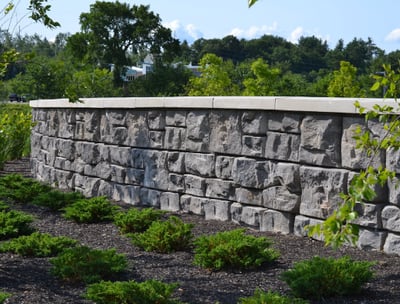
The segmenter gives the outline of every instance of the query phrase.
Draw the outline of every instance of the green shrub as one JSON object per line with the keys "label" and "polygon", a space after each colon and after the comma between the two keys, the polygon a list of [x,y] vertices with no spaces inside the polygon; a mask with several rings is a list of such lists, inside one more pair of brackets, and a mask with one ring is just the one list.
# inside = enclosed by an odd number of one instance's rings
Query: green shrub
{"label": "green shrub", "polygon": [[161,253],[168,253],[186,249],[190,246],[193,237],[192,232],[193,224],[185,224],[182,220],[175,216],[171,216],[167,221],[154,221],[145,232],[131,235],[134,244],[140,247],[146,251],[153,251]]}
{"label": "green shrub", "polygon": [[221,232],[208,236],[201,236],[194,241],[195,249],[194,263],[201,267],[217,270],[225,268],[256,268],[267,262],[271,262],[278,258],[279,254],[274,250],[270,248],[271,241],[264,237],[255,237],[250,235],[246,235],[244,229],[237,229],[229,231]]}
{"label": "green shrub", "polygon": [[114,205],[105,197],[94,197],[87,199],[82,199],[78,200],[64,208],[64,217],[68,219],[73,220],[79,223],[96,223],[101,222],[112,221],[116,213],[120,208]]}
{"label": "green shrub", "polygon": [[370,269],[374,263],[368,262],[362,262],[353,261],[347,257],[343,257],[338,259],[328,258],[324,258],[316,256],[312,259],[295,263],[294,267],[282,274],[282,278],[290,287],[294,296],[309,299],[318,299],[336,296],[342,296],[355,294],[359,293],[363,284],[372,278],[373,273]]}
{"label": "green shrub", "polygon": [[0,244],[0,252],[12,252],[24,256],[47,257],[54,256],[62,252],[66,248],[68,248],[76,246],[78,242],[77,241],[63,236],[59,237],[54,237],[48,234],[44,234],[39,232],[35,232],[28,236],[22,236]]}
{"label": "green shrub", "polygon": [[43,206],[48,208],[53,211],[57,211],[70,205],[75,202],[79,200],[84,199],[84,197],[81,193],[77,192],[64,192],[57,190],[52,190],[48,192],[41,193],[32,200],[32,203],[39,206]]}
{"label": "green shrub", "polygon": [[297,298],[282,296],[278,293],[273,292],[269,291],[268,292],[264,292],[259,289],[257,289],[252,297],[243,298],[239,299],[239,300],[238,304],[308,304],[309,302],[305,300]]}
{"label": "green shrub", "polygon": [[53,266],[51,270],[52,274],[64,280],[71,282],[77,282],[94,283],[104,279],[109,279],[125,270],[127,263],[125,256],[122,254],[117,254],[115,249],[101,250],[92,249],[86,246],[78,246],[80,247],[68,248],[56,257],[49,260]]}
{"label": "green shrub", "polygon": [[34,230],[30,225],[33,221],[33,216],[19,211],[12,210],[8,211],[0,211],[0,240],[4,240],[10,238],[17,237],[23,235],[31,234]]}
{"label": "green shrub", "polygon": [[7,201],[15,202],[24,204],[30,202],[37,196],[42,193],[48,192],[52,189],[49,185],[41,183],[35,180],[30,178],[26,178],[21,175],[17,174],[10,174],[0,178],[0,199],[3,199]]}
{"label": "green shrub", "polygon": [[10,208],[8,204],[3,201],[0,200],[0,211],[8,211]]}
{"label": "green shrub", "polygon": [[161,219],[161,217],[165,212],[157,209],[151,208],[138,209],[136,208],[132,208],[125,212],[120,212],[116,215],[114,220],[115,224],[119,227],[122,233],[139,233],[143,232],[148,229],[153,222]]}
{"label": "green shrub", "polygon": [[5,303],[5,302],[11,295],[11,294],[4,292],[0,291],[0,304]]}
{"label": "green shrub", "polygon": [[167,284],[154,280],[150,280],[140,283],[134,281],[120,282],[116,282],[102,281],[102,282],[89,285],[85,297],[93,301],[98,304],[156,304],[179,304],[180,302],[171,298],[172,294],[178,285],[176,284]]}

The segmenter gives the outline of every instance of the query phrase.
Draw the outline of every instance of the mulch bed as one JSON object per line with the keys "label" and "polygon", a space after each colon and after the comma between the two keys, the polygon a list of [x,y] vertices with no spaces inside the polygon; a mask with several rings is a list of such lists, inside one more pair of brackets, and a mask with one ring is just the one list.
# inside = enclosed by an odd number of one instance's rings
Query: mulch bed
{"label": "mulch bed", "polygon": [[[284,294],[291,294],[287,284],[280,280],[280,275],[297,261],[311,258],[316,255],[327,257],[339,257],[347,255],[356,260],[376,261],[374,279],[364,286],[361,294],[354,297],[325,299],[316,303],[400,303],[400,257],[379,252],[367,252],[347,247],[335,251],[326,247],[319,241],[288,235],[261,233],[248,228],[248,233],[261,236],[267,236],[273,240],[273,247],[281,253],[280,258],[274,263],[257,270],[241,271],[225,271],[211,272],[193,265],[193,254],[192,250],[168,254],[160,254],[143,251],[133,245],[128,238],[121,235],[113,223],[91,224],[79,224],[65,219],[59,214],[40,207],[28,205],[24,206],[16,205],[15,208],[31,213],[36,217],[34,226],[38,231],[58,236],[67,236],[78,240],[81,244],[100,249],[116,248],[117,252],[126,254],[129,262],[128,270],[121,276],[120,280],[133,280],[142,281],[150,279],[157,279],[167,283],[178,282],[179,286],[175,294],[180,300],[187,303],[234,304],[242,297],[251,296],[256,288],[275,291]],[[51,265],[48,258],[23,258],[15,254],[3,253],[0,257],[0,289],[13,294],[6,303],[30,304],[93,303],[81,297],[85,290],[85,285],[72,285],[59,280],[50,274]],[[205,221],[202,217],[190,214],[177,213],[185,222],[194,224],[193,234],[197,236],[238,228],[233,222]]]}

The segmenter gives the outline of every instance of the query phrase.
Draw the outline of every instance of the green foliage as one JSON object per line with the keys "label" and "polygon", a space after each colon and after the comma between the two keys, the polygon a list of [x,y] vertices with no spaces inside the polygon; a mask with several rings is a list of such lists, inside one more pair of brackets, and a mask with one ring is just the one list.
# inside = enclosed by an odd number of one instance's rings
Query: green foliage
{"label": "green foliage", "polygon": [[258,0],[248,0],[248,6],[250,7],[255,4]]}
{"label": "green foliage", "polygon": [[0,178],[0,198],[5,200],[23,204],[30,202],[38,195],[50,191],[51,187],[49,185],[41,183],[35,180],[30,178],[26,178],[19,174],[9,174]]}
{"label": "green foliage", "polygon": [[8,204],[3,201],[0,200],[0,211],[8,211],[10,208]]}
{"label": "green foliage", "polygon": [[0,304],[6,303],[5,302],[11,295],[12,294],[8,293],[0,291]]}
{"label": "green foliage", "polygon": [[54,256],[62,252],[66,248],[73,247],[77,245],[77,241],[63,236],[58,237],[54,237],[48,234],[44,234],[39,232],[35,232],[30,235],[26,236],[22,236],[0,244],[0,252],[12,252],[18,254],[22,256],[39,257],[45,257]]}
{"label": "green foliage", "polygon": [[353,66],[350,62],[345,61],[341,61],[339,70],[333,72],[333,76],[329,84],[328,89],[327,95],[330,97],[362,97],[362,93],[359,82],[357,79],[357,68]]}
{"label": "green foliage", "polygon": [[20,105],[18,106],[5,104],[0,106],[0,144],[1,148],[0,153],[0,167],[1,169],[6,161],[29,155],[30,151],[30,137],[31,127],[33,126],[31,113],[28,105]]}
{"label": "green foliage", "polygon": [[161,219],[161,217],[165,212],[157,209],[151,208],[138,209],[136,208],[132,208],[125,212],[121,212],[117,213],[114,219],[114,223],[119,227],[122,233],[141,233],[148,229],[153,222]]}
{"label": "green foliage", "polygon": [[254,295],[251,297],[243,298],[239,299],[239,300],[238,304],[305,304],[309,303],[308,301],[298,298],[294,298],[290,297],[282,296],[278,293],[272,292],[271,291],[265,292],[257,288]]}
{"label": "green foliage", "polygon": [[176,284],[168,284],[160,282],[156,280],[149,280],[139,283],[134,281],[120,282],[119,281],[115,282],[103,281],[99,283],[92,284],[88,286],[85,296],[88,299],[93,301],[98,304],[155,304],[153,303],[162,304],[179,304],[180,302],[170,298],[178,285]]}
{"label": "green foliage", "polygon": [[354,261],[347,257],[343,257],[338,259],[328,258],[322,258],[317,256],[312,259],[295,263],[294,267],[282,274],[282,278],[289,286],[296,297],[300,297],[306,299],[318,299],[337,296],[343,296],[356,294],[360,292],[361,286],[373,277],[373,273],[370,269],[374,263],[362,261]]}
{"label": "green foliage", "polygon": [[0,211],[0,240],[3,240],[11,238],[29,234],[33,232],[33,228],[29,225],[33,222],[33,216],[19,211],[12,210],[8,211]]}
{"label": "green foliage", "polygon": [[186,249],[190,246],[193,237],[192,232],[193,225],[184,223],[182,220],[175,216],[171,216],[167,221],[154,221],[145,232],[131,235],[133,243],[146,251],[153,251],[161,253],[168,253]]}
{"label": "green foliage", "polygon": [[275,250],[270,248],[271,241],[263,237],[255,237],[250,235],[246,235],[244,229],[236,229],[231,231],[221,232],[214,235],[206,236],[201,236],[194,241],[195,245],[195,252],[194,263],[199,266],[212,269],[219,270],[225,268],[255,268],[260,266],[265,263],[271,262],[277,259],[279,255]]}
{"label": "green foliage", "polygon": [[44,192],[39,194],[33,198],[31,203],[39,206],[43,206],[48,208],[53,211],[57,211],[70,205],[79,200],[85,199],[81,193],[77,192],[64,192],[57,190],[50,190],[52,191]]}
{"label": "green foliage", "polygon": [[127,263],[125,256],[122,254],[117,254],[115,249],[101,250],[92,249],[86,246],[79,246],[81,247],[68,248],[56,257],[50,259],[51,264],[53,265],[51,269],[52,274],[64,280],[71,282],[75,282],[94,283],[104,279],[108,279],[122,272],[126,269]]}
{"label": "green foliage", "polygon": [[68,219],[73,220],[79,223],[94,223],[112,221],[116,213],[119,209],[119,207],[111,203],[107,198],[102,196],[103,197],[95,197],[87,199],[80,199],[67,206],[63,209],[65,213],[64,212],[64,217]]}

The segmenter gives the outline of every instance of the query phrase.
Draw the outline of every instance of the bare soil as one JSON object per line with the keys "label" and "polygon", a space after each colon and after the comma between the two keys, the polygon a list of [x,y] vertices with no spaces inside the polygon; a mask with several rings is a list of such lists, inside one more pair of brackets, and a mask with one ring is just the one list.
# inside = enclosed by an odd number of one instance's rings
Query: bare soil
{"label": "bare soil", "polygon": [[[286,283],[280,280],[280,275],[298,261],[311,258],[316,255],[327,257],[349,256],[355,260],[376,261],[374,268],[375,278],[363,287],[361,294],[353,297],[325,299],[316,303],[400,303],[400,257],[379,252],[367,252],[347,247],[334,251],[318,241],[294,236],[259,232],[246,228],[249,233],[260,236],[266,236],[272,239],[274,248],[280,252],[280,257],[276,262],[256,270],[242,271],[225,271],[211,272],[193,265],[193,250],[168,254],[145,252],[134,246],[128,238],[120,234],[117,227],[113,223],[91,224],[80,224],[64,219],[59,213],[51,212],[45,208],[29,205],[23,206],[17,205],[12,207],[33,214],[36,218],[33,225],[38,231],[58,236],[67,236],[78,240],[81,244],[100,249],[114,248],[127,256],[129,266],[126,272],[120,276],[120,280],[133,280],[142,281],[150,279],[156,279],[167,283],[178,282],[179,286],[175,296],[185,303],[236,304],[239,298],[251,296],[256,288],[275,291],[289,296],[290,290]],[[2,253],[0,257],[0,290],[13,294],[5,303],[25,304],[40,304],[93,303],[81,297],[85,292],[85,285],[71,285],[56,278],[50,274],[51,265],[48,258],[24,258],[14,254]],[[185,222],[194,224],[193,234],[196,236],[234,229],[240,227],[232,222],[208,221],[197,215],[177,213]]]}

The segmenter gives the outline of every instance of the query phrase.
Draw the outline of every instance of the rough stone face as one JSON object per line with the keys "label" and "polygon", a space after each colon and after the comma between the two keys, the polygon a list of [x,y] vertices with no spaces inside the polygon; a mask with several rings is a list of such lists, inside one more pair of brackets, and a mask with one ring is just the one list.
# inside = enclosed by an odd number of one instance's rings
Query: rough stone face
{"label": "rough stone face", "polygon": [[168,165],[168,169],[170,172],[181,173],[181,174],[185,173],[185,153],[175,152],[169,152],[167,158]]}
{"label": "rough stone face", "polygon": [[233,157],[225,156],[217,156],[216,159],[215,170],[216,176],[217,178],[226,179],[232,179],[232,170],[234,159]]}
{"label": "rough stone face", "polygon": [[235,189],[233,183],[229,181],[225,181],[217,179],[207,179],[205,183],[206,183],[206,192],[205,196],[208,197],[213,198],[217,198],[229,200],[235,200]]}
{"label": "rough stone face", "polygon": [[264,112],[248,111],[244,111],[241,117],[241,123],[242,129],[244,134],[252,134],[256,135],[258,134],[263,135],[266,133],[267,127],[267,114]]}
{"label": "rough stone face", "polygon": [[180,205],[180,201],[179,194],[170,192],[162,192],[160,198],[160,209],[172,212],[176,212],[181,210]]}
{"label": "rough stone face", "polygon": [[208,199],[186,195],[181,196],[181,207],[183,211],[190,212],[197,215],[203,215],[205,214],[204,207],[209,201]]}
{"label": "rough stone face", "polygon": [[149,147],[152,148],[161,149],[163,148],[164,138],[164,131],[155,131],[151,130],[153,131],[149,131]]}
{"label": "rough stone face", "polygon": [[[294,226],[293,231],[296,236],[304,237],[308,237],[308,233],[306,229],[306,226],[311,226],[322,223],[324,221],[316,219],[307,217],[300,215],[297,216],[295,216]],[[313,238],[318,240],[323,241],[323,236],[314,235]]]}
{"label": "rough stone face", "polygon": [[400,208],[396,206],[386,206],[382,211],[382,225],[384,229],[395,232],[400,232]]}
{"label": "rough stone face", "polygon": [[385,232],[374,230],[361,229],[359,233],[359,238],[357,242],[357,247],[364,250],[373,250],[380,251],[382,250],[387,236],[387,232]]}
{"label": "rough stone face", "polygon": [[126,115],[127,133],[127,137],[123,144],[127,146],[134,147],[141,147],[145,148],[149,146],[149,129],[147,124],[145,112],[128,112]]}
{"label": "rough stone face", "polygon": [[186,120],[187,125],[186,140],[186,148],[191,151],[198,152],[207,152],[209,148],[210,140],[210,134],[209,115],[207,111],[199,111],[195,112],[188,112]]}
{"label": "rough stone face", "polygon": [[375,228],[378,229],[382,228],[381,217],[381,213],[383,206],[384,205],[379,205],[367,203],[363,203],[365,204],[358,204],[355,209],[359,215],[359,217],[353,222],[356,224],[365,227]]}
{"label": "rough stone face", "polygon": [[135,205],[137,205],[141,204],[140,193],[140,191],[141,187],[137,186],[114,184],[114,190],[112,198],[116,201],[120,201],[124,203]]}
{"label": "rough stone face", "polygon": [[392,233],[388,233],[383,249],[385,253],[392,254],[396,254],[398,255],[400,251],[400,236]]}
{"label": "rough stone face", "polygon": [[185,153],[185,171],[190,174],[197,175],[205,177],[211,177],[215,176],[215,156],[212,154],[189,153],[188,153]]}
{"label": "rough stone face", "polygon": [[177,110],[175,111],[166,111],[166,125],[171,126],[181,127],[185,127],[186,125],[186,111],[183,111]]}
{"label": "rough stone face", "polygon": [[205,220],[215,220],[226,221],[230,220],[230,208],[231,202],[227,201],[211,199],[212,200],[207,201],[204,205]]}
{"label": "rough stone face", "polygon": [[300,194],[292,193],[288,191],[286,187],[282,186],[278,186],[272,187],[264,190],[262,194],[263,196],[263,206],[272,209],[276,210],[289,212],[294,213],[298,213],[300,206],[301,198]]}
{"label": "rough stone face", "polygon": [[168,186],[169,184],[168,179],[169,173],[167,169],[167,152],[159,151],[154,151],[148,150],[143,152],[144,164],[144,186],[149,188],[153,188],[163,190],[168,190]]}
{"label": "rough stone face", "polygon": [[242,138],[243,143],[242,150],[242,155],[249,156],[260,157],[264,156],[265,144],[265,137],[258,137],[246,135]]}
{"label": "rough stone face", "polygon": [[300,139],[300,135],[294,134],[281,133],[273,132],[267,132],[267,137],[265,151],[265,157],[268,159],[287,160],[295,162],[299,162],[299,153]]}
{"label": "rough stone face", "polygon": [[342,123],[340,118],[330,115],[323,115],[313,116],[309,115],[304,118],[301,125],[301,134],[300,153],[299,157],[301,162],[309,164],[332,167],[339,167],[341,162],[340,156],[341,148],[341,139]]}
{"label": "rough stone face", "polygon": [[169,182],[168,191],[180,192],[185,192],[185,180],[183,175],[176,174],[174,173],[170,173],[169,176]]}
{"label": "rough stone face", "polygon": [[394,178],[392,182],[388,184],[389,199],[389,203],[394,204],[398,206],[400,206],[400,187],[396,185],[400,182],[398,178]]}
{"label": "rough stone face", "polygon": [[262,206],[263,206],[263,202],[262,191],[260,190],[241,188],[237,188],[236,191],[236,198],[237,202],[249,205]]}
{"label": "rough stone face", "polygon": [[293,133],[297,134],[300,133],[300,128],[302,116],[301,114],[293,113],[287,113],[273,112],[275,113],[270,113],[268,123],[268,130],[273,131],[289,133]]}
{"label": "rough stone face", "polygon": [[205,194],[205,187],[206,189],[205,179],[197,176],[191,175],[184,175],[185,185],[185,193],[190,194],[197,196],[204,196]]}
{"label": "rough stone face", "polygon": [[150,130],[164,130],[166,123],[165,112],[163,111],[149,111],[147,116],[148,118],[148,125]]}
{"label": "rough stone face", "polygon": [[398,149],[397,151],[393,149],[388,149],[387,153],[386,154],[386,167],[390,170],[396,172],[398,175],[400,172],[400,152]]}
{"label": "rough stone face", "polygon": [[347,185],[348,171],[340,169],[323,169],[311,167],[300,167],[300,175],[302,191],[300,209],[300,214],[320,218],[325,218],[329,216],[333,210],[337,209],[341,202],[340,193],[347,191]]}
{"label": "rough stone face", "polygon": [[140,200],[142,205],[158,208],[160,208],[160,197],[162,192],[153,189],[141,188],[140,191]]}
{"label": "rough stone face", "polygon": [[243,224],[259,229],[260,225],[261,215],[266,209],[261,207],[257,207],[245,206],[241,204],[237,203],[233,203],[231,206],[231,220],[239,224]]}
{"label": "rough stone face", "polygon": [[273,232],[277,233],[288,234],[293,233],[293,228],[294,216],[293,214],[285,213],[273,210],[267,210],[261,213],[260,231]]}
{"label": "rough stone face", "polygon": [[179,150],[183,151],[186,150],[186,140],[185,142],[186,136],[186,129],[184,128],[172,127],[166,127],[165,130],[164,145],[166,149],[175,150]]}
{"label": "rough stone face", "polygon": [[269,171],[268,170],[269,163],[265,161],[258,161],[254,159],[240,157],[234,159],[232,172],[234,182],[243,187],[254,188],[262,189],[268,178]]}

